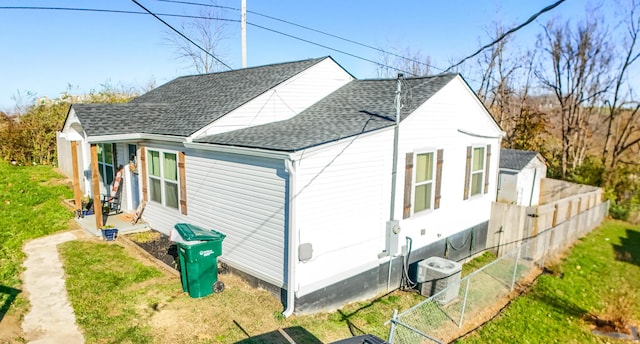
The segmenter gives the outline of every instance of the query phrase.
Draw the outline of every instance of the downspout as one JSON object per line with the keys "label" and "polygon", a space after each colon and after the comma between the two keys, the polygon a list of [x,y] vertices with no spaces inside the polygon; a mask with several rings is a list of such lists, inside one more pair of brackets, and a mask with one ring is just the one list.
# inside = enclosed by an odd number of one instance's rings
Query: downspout
{"label": "downspout", "polygon": [[390,212],[389,221],[395,220],[395,207],[396,187],[397,165],[398,153],[399,131],[400,120],[401,102],[401,86],[403,74],[399,72],[397,80],[397,87],[395,100],[396,114],[394,130],[393,157],[391,191],[390,208]]}
{"label": "downspout", "polygon": [[295,289],[296,283],[295,276],[296,262],[298,258],[297,253],[298,232],[295,223],[295,203],[296,183],[295,162],[289,158],[284,160],[285,162],[285,168],[289,175],[289,186],[288,205],[289,209],[288,218],[288,250],[287,279],[287,305],[282,314],[286,317],[288,317],[293,314],[295,306]]}

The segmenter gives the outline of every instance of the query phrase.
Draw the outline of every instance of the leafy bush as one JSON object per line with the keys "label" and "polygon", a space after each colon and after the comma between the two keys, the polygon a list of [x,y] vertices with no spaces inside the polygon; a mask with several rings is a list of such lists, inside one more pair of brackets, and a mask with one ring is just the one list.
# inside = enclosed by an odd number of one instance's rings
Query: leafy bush
{"label": "leafy bush", "polygon": [[629,206],[628,206],[624,204],[619,204],[616,202],[611,202],[610,205],[609,210],[609,214],[612,218],[625,221],[629,218],[630,212]]}

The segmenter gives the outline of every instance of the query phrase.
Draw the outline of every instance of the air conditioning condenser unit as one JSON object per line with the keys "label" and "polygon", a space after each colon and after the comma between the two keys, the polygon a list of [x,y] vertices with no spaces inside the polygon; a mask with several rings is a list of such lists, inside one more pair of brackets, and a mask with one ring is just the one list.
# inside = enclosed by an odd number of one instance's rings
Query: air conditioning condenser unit
{"label": "air conditioning condenser unit", "polygon": [[421,295],[428,297],[435,295],[435,299],[442,305],[448,304],[458,297],[460,285],[462,264],[444,258],[436,257],[431,257],[418,262],[417,273],[417,278],[418,285]]}

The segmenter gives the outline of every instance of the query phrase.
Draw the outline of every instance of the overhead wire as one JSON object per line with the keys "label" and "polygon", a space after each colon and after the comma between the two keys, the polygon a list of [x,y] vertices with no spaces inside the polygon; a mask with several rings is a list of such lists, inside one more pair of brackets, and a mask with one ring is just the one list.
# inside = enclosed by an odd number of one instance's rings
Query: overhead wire
{"label": "overhead wire", "polygon": [[550,5],[545,7],[533,15],[523,23],[507,31],[491,42],[485,45],[480,48],[475,52],[473,54],[469,55],[458,62],[452,65],[444,70],[445,73],[467,61],[467,60],[476,56],[486,49],[498,43],[504,39],[509,35],[521,29],[529,24],[542,14],[551,10],[558,6],[566,0],[559,0],[554,3]]}
{"label": "overhead wire", "polygon": [[[0,6],[0,10],[49,10],[70,11],[93,12],[108,13],[127,14],[150,15],[146,12],[123,10],[103,9],[68,7],[55,7],[33,6]],[[184,15],[165,13],[157,13],[158,16],[183,18],[215,20],[240,23],[240,19],[233,19],[213,17],[190,15]]]}
{"label": "overhead wire", "polygon": [[211,57],[230,70],[234,69],[206,49],[203,48],[184,34],[172,26],[157,15],[145,7],[136,0],[130,0],[134,3],[143,9],[151,15],[160,21],[165,25],[182,37],[202,51]]}
{"label": "overhead wire", "polygon": [[[184,15],[171,14],[163,13],[154,13],[149,11],[145,12],[122,10],[98,9],[82,8],[60,7],[24,6],[0,6],[1,9],[36,10],[51,10],[74,11],[113,13],[127,14],[150,15],[155,17],[166,25],[172,30],[193,44],[202,51],[207,51],[198,45],[182,33],[160,18],[161,16],[200,19],[215,20],[233,22],[240,22],[240,20],[215,17]],[[246,24],[257,28],[281,35],[330,50],[380,66],[386,68],[391,69],[411,75],[416,74],[404,70],[351,53],[306,39],[250,22]],[[234,70],[225,63],[221,63],[230,70]],[[132,0],[133,2],[146,9],[136,1]],[[218,58],[207,52],[213,58],[218,60]]]}
{"label": "overhead wire", "polygon": [[[445,69],[443,69],[416,59],[404,56],[376,47],[350,39],[297,23],[287,20],[251,10],[247,10],[247,13],[253,14],[300,28],[327,36],[353,44],[361,46],[385,54],[412,62],[431,68],[442,71]],[[235,10],[241,10],[237,8],[212,4],[206,4],[188,1],[172,0],[154,0],[161,2],[184,4],[207,7]]]}
{"label": "overhead wire", "polygon": [[[541,15],[555,8],[566,0],[559,0],[554,3],[545,7],[537,12],[521,24],[507,31],[489,43],[486,44],[472,54],[443,70],[443,69],[406,57],[342,37],[282,19],[253,11],[248,12],[319,33],[355,44],[379,51],[390,55],[440,70],[446,73],[470,59],[476,56],[486,49],[498,43],[504,39],[509,35],[514,33],[532,22]],[[152,15],[183,37],[196,46],[201,50],[206,51],[183,34],[178,31],[163,20],[159,16],[201,19],[207,19],[232,22],[240,22],[240,20],[234,19],[208,17],[204,16],[181,15],[166,13],[139,12],[135,11],[79,8],[60,7],[16,6],[0,6],[0,9],[20,9],[43,10],[89,11],[94,12],[119,13],[128,14],[148,14]],[[247,24],[255,27],[324,48],[371,63],[382,67],[391,69],[411,75],[416,74],[395,67],[338,49],[277,30],[253,23],[247,22]],[[209,4],[204,4],[195,2],[178,0],[155,0],[161,2],[174,3],[212,7],[234,10],[239,10],[238,8]],[[137,1],[131,0],[135,3],[144,8]],[[224,63],[221,63],[231,70],[229,66]],[[216,56],[211,55],[214,59],[218,60]]]}

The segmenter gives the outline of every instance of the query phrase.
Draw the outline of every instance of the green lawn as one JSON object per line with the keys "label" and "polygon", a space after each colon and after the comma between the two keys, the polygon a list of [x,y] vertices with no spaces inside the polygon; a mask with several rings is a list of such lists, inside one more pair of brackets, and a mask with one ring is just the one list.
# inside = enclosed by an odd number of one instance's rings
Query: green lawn
{"label": "green lawn", "polygon": [[23,269],[21,265],[25,257],[22,247],[26,241],[60,231],[68,228],[68,222],[73,213],[63,206],[61,200],[72,197],[72,193],[68,187],[62,184],[63,180],[61,176],[54,172],[50,166],[13,166],[0,159],[0,218],[2,222],[2,230],[0,230],[0,319],[8,312],[12,312],[18,315],[23,314],[27,306],[25,299],[21,295],[21,287],[20,274]]}
{"label": "green lawn", "polygon": [[[285,319],[281,315],[282,307],[279,301],[266,291],[249,287],[236,276],[221,275],[228,288],[222,293],[194,300],[182,292],[179,278],[163,272],[129,248],[118,243],[104,243],[93,238],[65,243],[60,246],[67,277],[67,288],[78,322],[88,343],[128,342],[133,343],[214,343],[225,342],[257,343],[262,342],[287,343],[276,331],[282,328],[299,343],[316,343],[333,341],[356,334],[372,333],[386,339],[389,329],[384,324],[396,308],[401,311],[423,300],[418,294],[397,291],[373,300],[349,305],[335,312],[304,316],[295,316]],[[589,315],[604,318],[618,317],[639,319],[640,271],[640,227],[617,221],[606,221],[602,227],[580,241],[562,262],[550,268],[556,273],[542,275],[527,295],[516,300],[495,320],[460,342],[465,343],[543,343],[547,342],[576,343],[602,343],[607,341],[590,334]],[[4,225],[0,235],[0,316],[8,313],[23,314],[29,306],[21,294],[20,274],[24,257],[21,249],[26,241],[66,229],[72,214],[59,201],[71,197],[71,192],[49,166],[14,167],[0,161],[0,213]],[[487,254],[465,267],[465,274],[496,258]]]}
{"label": "green lawn", "polygon": [[541,275],[536,283],[527,294],[513,301],[509,307],[497,318],[472,335],[458,342],[463,343],[543,343],[547,342],[570,343],[603,343],[608,341],[590,333],[593,321],[589,321],[590,315],[611,319],[618,317],[635,320],[636,325],[640,315],[640,277],[640,227],[617,221],[605,221],[600,228],[578,242],[565,259],[550,269],[556,273]]}
{"label": "green lawn", "polygon": [[255,343],[288,343],[276,330],[283,329],[298,343],[316,344],[346,338],[355,334],[373,333],[383,338],[387,337],[389,328],[383,324],[390,318],[394,308],[406,309],[424,298],[414,293],[395,292],[370,301],[355,303],[331,313],[323,313],[310,316],[295,316],[285,319],[281,314],[282,306],[279,300],[264,290],[252,288],[234,275],[219,275],[226,285],[225,292],[193,300],[183,291],[178,277],[161,272],[155,267],[131,250],[118,243],[108,243],[92,241],[68,241],[60,246],[67,277],[67,290],[79,324],[85,335],[86,343],[118,342],[143,343],[228,343],[240,341],[244,344]]}

